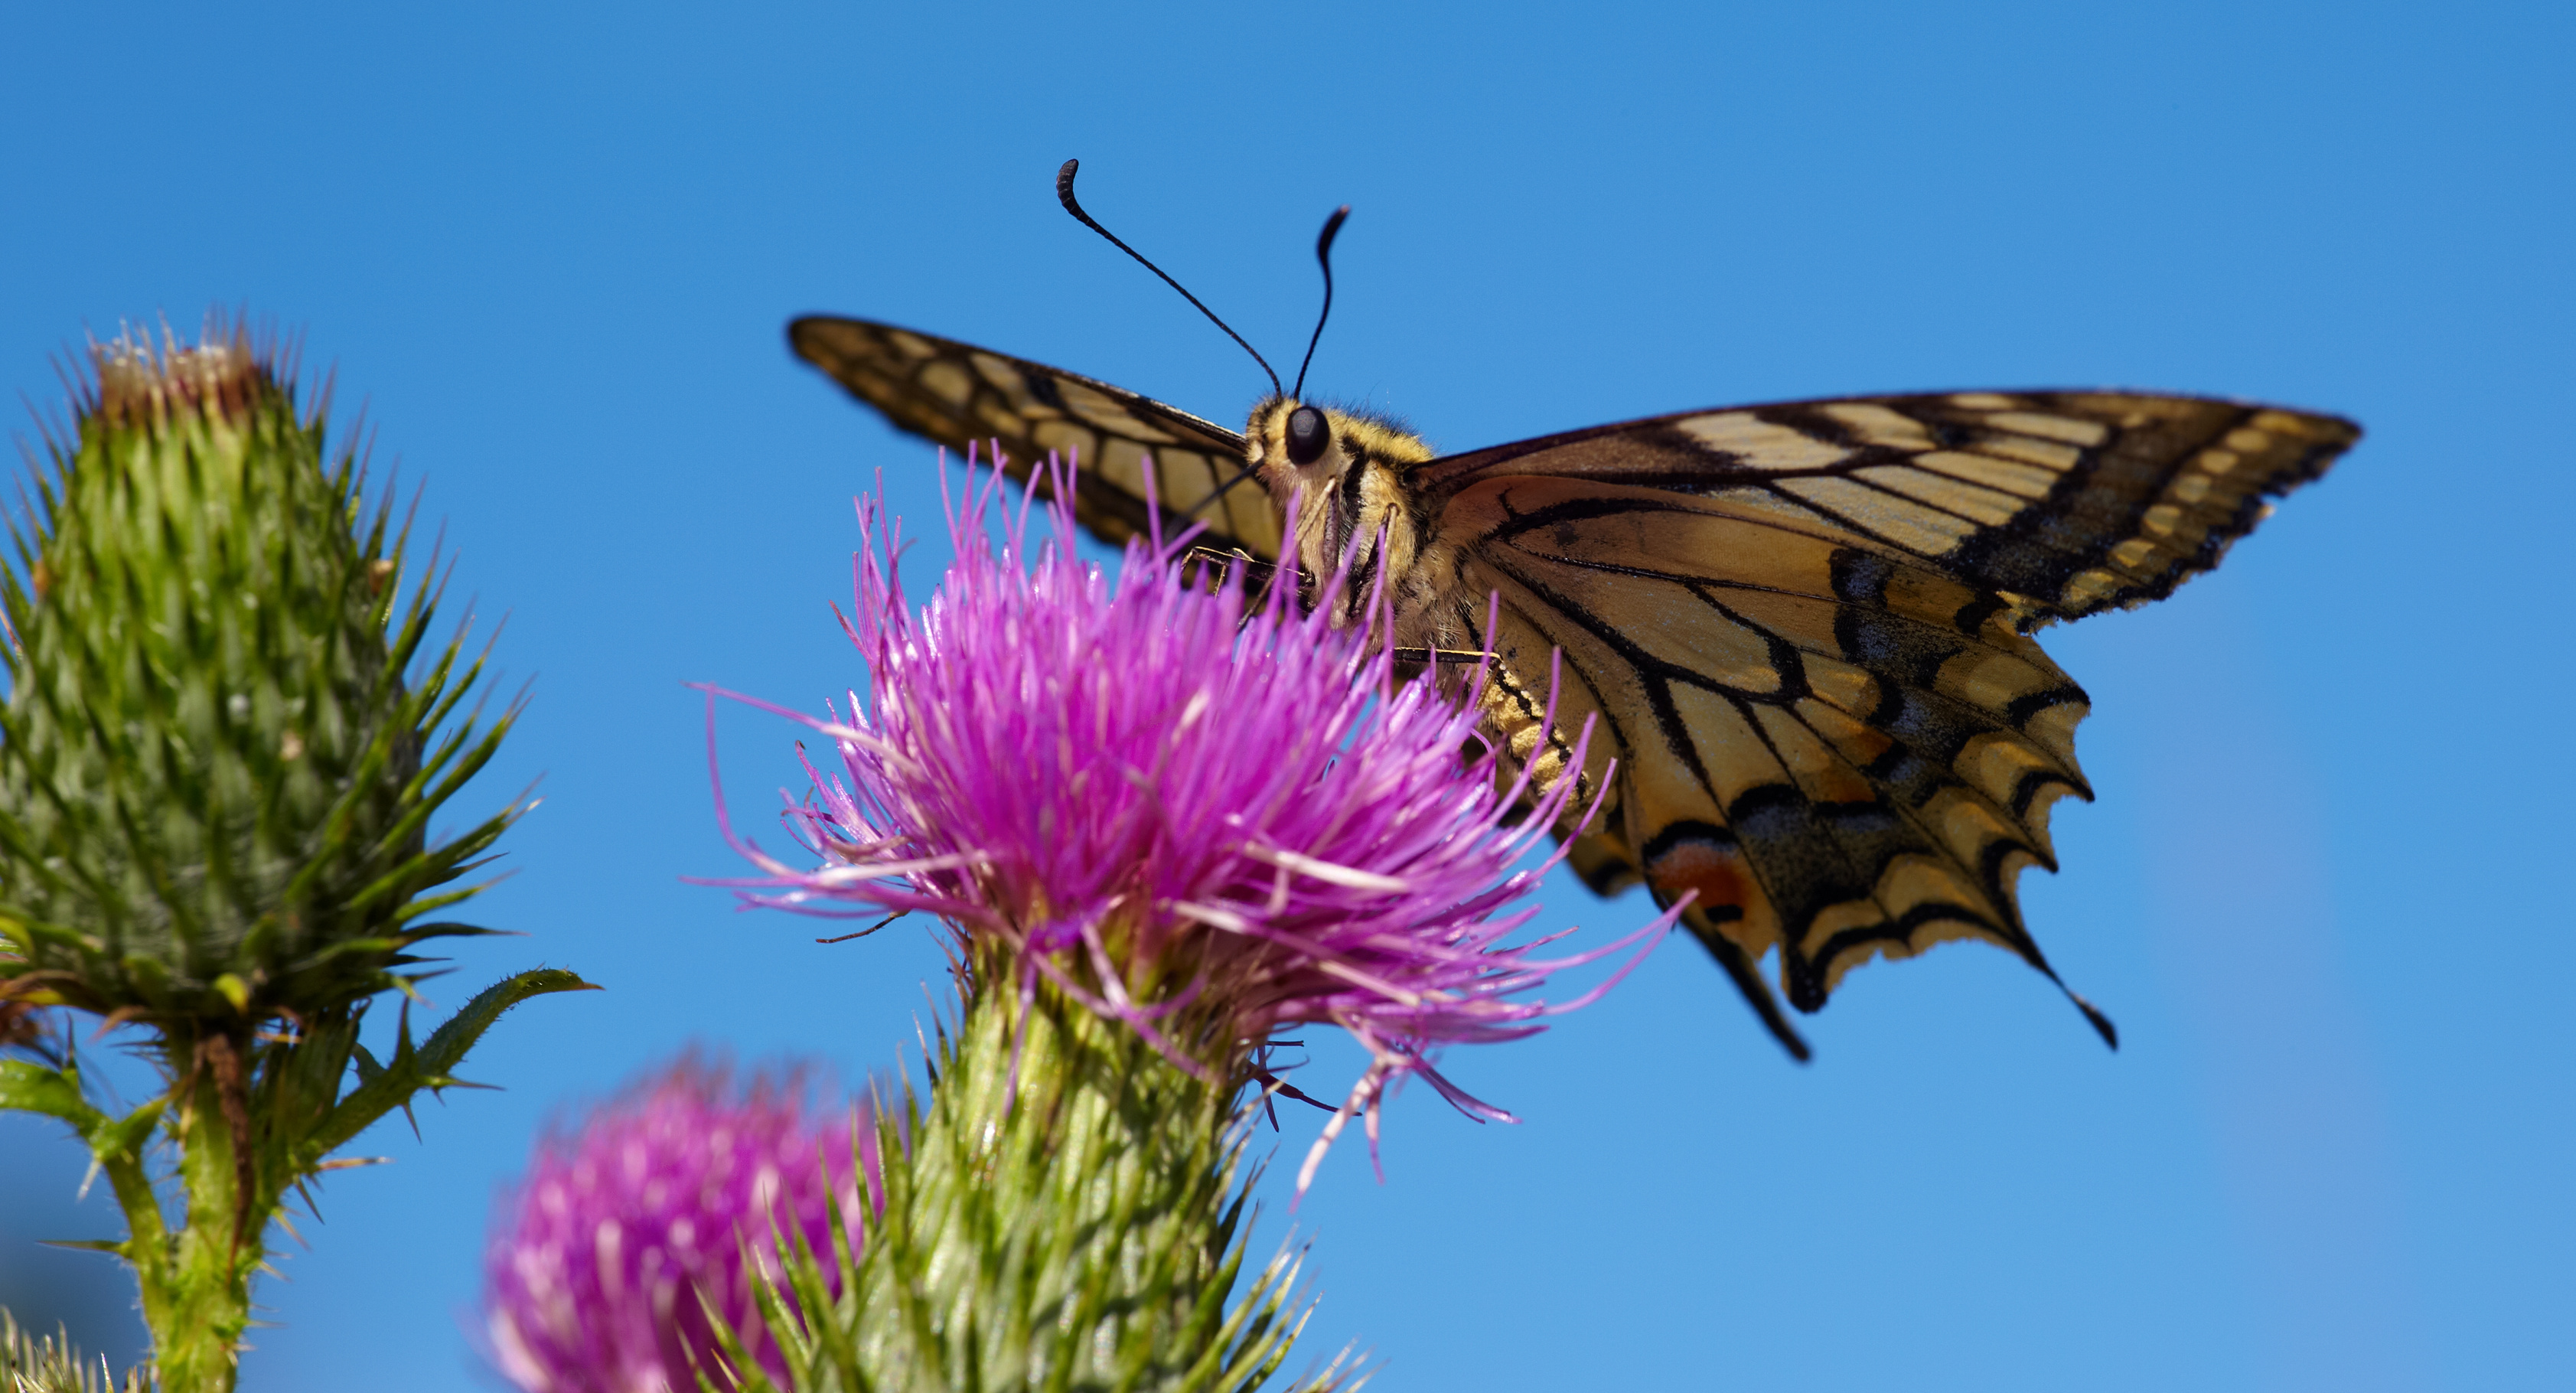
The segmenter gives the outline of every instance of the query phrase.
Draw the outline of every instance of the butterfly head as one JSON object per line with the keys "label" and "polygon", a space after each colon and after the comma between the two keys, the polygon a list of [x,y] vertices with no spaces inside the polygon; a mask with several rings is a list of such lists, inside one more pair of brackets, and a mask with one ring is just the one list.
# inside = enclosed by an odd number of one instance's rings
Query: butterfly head
{"label": "butterfly head", "polygon": [[1421,542],[1421,526],[1408,505],[1402,474],[1435,454],[1423,439],[1390,419],[1321,406],[1286,396],[1273,396],[1256,405],[1246,427],[1250,463],[1284,511],[1293,498],[1299,514],[1295,521],[1299,563],[1311,573],[1329,572],[1348,554],[1359,572],[1374,573],[1380,534],[1386,538],[1386,558],[1397,575],[1410,570]]}

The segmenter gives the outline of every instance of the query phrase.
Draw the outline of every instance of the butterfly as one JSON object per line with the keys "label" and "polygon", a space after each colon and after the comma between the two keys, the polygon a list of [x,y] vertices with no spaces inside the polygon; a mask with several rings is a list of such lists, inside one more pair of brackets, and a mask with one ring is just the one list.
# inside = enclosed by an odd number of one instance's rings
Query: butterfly
{"label": "butterfly", "polygon": [[[813,315],[789,325],[791,349],[901,428],[962,452],[973,444],[1022,481],[1050,453],[1076,462],[1074,515],[1105,542],[1203,525],[1203,545],[1320,574],[1351,555],[1357,592],[1384,577],[1400,645],[1491,656],[1480,716],[1510,775],[1526,765],[1541,789],[1572,776],[1592,822],[1558,829],[1577,874],[1602,895],[1642,882],[1663,906],[1696,892],[1681,917],[1786,1050],[1803,1061],[1810,1050],[1781,1006],[1816,1012],[1852,967],[1965,938],[2001,945],[2066,990],[2022,920],[2015,882],[2030,865],[2056,869],[2047,820],[2060,797],[2092,798],[2072,742],[2089,700],[2032,637],[2046,625],[2159,599],[2204,570],[2271,511],[2267,500],[2320,476],[2361,430],[2335,416],[2211,398],[2103,390],[1971,391],[1811,400],[1680,412],[1443,456],[1393,420],[1313,403],[1273,385],[1240,432],[1133,392],[1062,370],[886,323]],[[1069,211],[1143,262],[1075,203],[1068,161],[1058,191]],[[2118,1044],[2110,1019],[2067,991],[2107,1044]],[[1318,239],[1330,306],[1330,244],[1346,208]],[[1596,722],[1579,764],[1572,733]]]}

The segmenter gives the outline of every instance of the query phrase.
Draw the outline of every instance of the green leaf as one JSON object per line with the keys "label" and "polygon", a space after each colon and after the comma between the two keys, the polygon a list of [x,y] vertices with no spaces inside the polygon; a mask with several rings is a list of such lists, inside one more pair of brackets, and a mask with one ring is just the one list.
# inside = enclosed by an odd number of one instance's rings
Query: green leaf
{"label": "green leaf", "polygon": [[0,1060],[0,1108],[39,1113],[66,1121],[85,1141],[94,1137],[100,1128],[110,1125],[106,1117],[84,1099],[77,1077],[30,1061]]}
{"label": "green leaf", "polygon": [[424,1087],[457,1086],[451,1072],[490,1026],[510,1008],[537,995],[599,989],[568,970],[536,969],[512,976],[478,994],[437,1029],[421,1047],[411,1048],[406,1032],[392,1061],[370,1070],[371,1055],[358,1065],[362,1080],[301,1143],[299,1168],[307,1170]]}

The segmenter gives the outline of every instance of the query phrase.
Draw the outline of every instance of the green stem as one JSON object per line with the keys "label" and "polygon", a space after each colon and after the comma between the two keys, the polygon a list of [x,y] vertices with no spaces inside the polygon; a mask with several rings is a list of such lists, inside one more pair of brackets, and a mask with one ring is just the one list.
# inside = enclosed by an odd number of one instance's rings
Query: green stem
{"label": "green stem", "polygon": [[242,1194],[232,1126],[228,1124],[221,1083],[209,1069],[189,1069],[190,1044],[175,1039],[171,1045],[174,1087],[188,1089],[184,1108],[176,1109],[168,1127],[179,1147],[178,1177],[186,1205],[185,1226],[162,1242],[159,1262],[137,1264],[144,1317],[152,1337],[161,1393],[230,1393],[236,1380],[239,1343],[250,1322],[250,1282],[264,1259],[262,1236],[276,1200],[256,1186],[250,1195]]}
{"label": "green stem", "polygon": [[[414,1040],[407,1013],[397,1030],[391,1060],[383,1063],[357,1044],[363,1010],[344,1007],[307,1020],[291,1039],[234,1022],[164,1022],[154,1043],[168,1091],[121,1118],[111,1118],[92,1102],[70,1048],[31,1059],[0,1059],[0,1108],[57,1117],[85,1141],[128,1221],[124,1240],[83,1244],[124,1257],[135,1273],[162,1393],[227,1393],[234,1386],[240,1341],[249,1326],[251,1281],[264,1265],[266,1229],[289,1193],[327,1169],[330,1154],[424,1089],[471,1087],[453,1074],[485,1032],[509,1009],[534,995],[595,989],[569,970],[539,969],[513,975],[476,995],[421,1043]],[[156,1129],[177,1156],[176,1170],[157,1178],[145,1155]],[[173,1189],[180,1204],[175,1227],[163,1208]],[[359,1080],[342,1092],[353,1067]]]}

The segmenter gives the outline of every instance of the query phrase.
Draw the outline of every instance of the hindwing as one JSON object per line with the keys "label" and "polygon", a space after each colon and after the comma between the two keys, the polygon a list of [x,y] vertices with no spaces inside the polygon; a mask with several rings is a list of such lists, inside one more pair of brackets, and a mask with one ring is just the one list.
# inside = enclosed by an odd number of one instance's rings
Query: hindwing
{"label": "hindwing", "polygon": [[1026,483],[1036,464],[1053,452],[1077,465],[1075,516],[1087,529],[1114,545],[1146,531],[1150,515],[1145,471],[1151,467],[1162,535],[1172,538],[1194,523],[1207,524],[1200,543],[1219,550],[1240,550],[1265,560],[1277,558],[1281,532],[1276,509],[1257,480],[1228,487],[1244,470],[1246,443],[1241,434],[1146,397],[1082,376],[894,325],[816,315],[791,322],[788,335],[793,351],[902,428],[958,451],[984,455],[998,447],[1008,474]]}
{"label": "hindwing", "polygon": [[[2027,634],[2042,623],[2156,598],[2203,569],[2269,510],[2263,500],[2318,475],[2359,432],[2341,419],[2195,399],[2101,392],[1875,398],[1688,413],[1429,461],[1409,475],[1452,567],[1446,624],[1491,643],[1499,663],[1488,715],[1514,758],[1558,777],[1584,714],[1600,718],[1582,775],[1606,797],[1602,819],[1569,856],[1597,891],[1643,880],[1664,904],[1695,890],[1686,918],[1786,1045],[1805,1052],[1753,965],[1773,951],[1790,1004],[1815,1011],[1850,967],[1964,937],[1989,939],[2055,978],[2020,918],[2014,881],[2027,865],[2055,866],[2046,820],[2057,797],[2090,797],[2072,742],[2088,700]],[[1540,729],[1551,651],[1564,653],[1555,729]],[[1500,595],[1500,629],[1485,636],[1486,594]]]}

